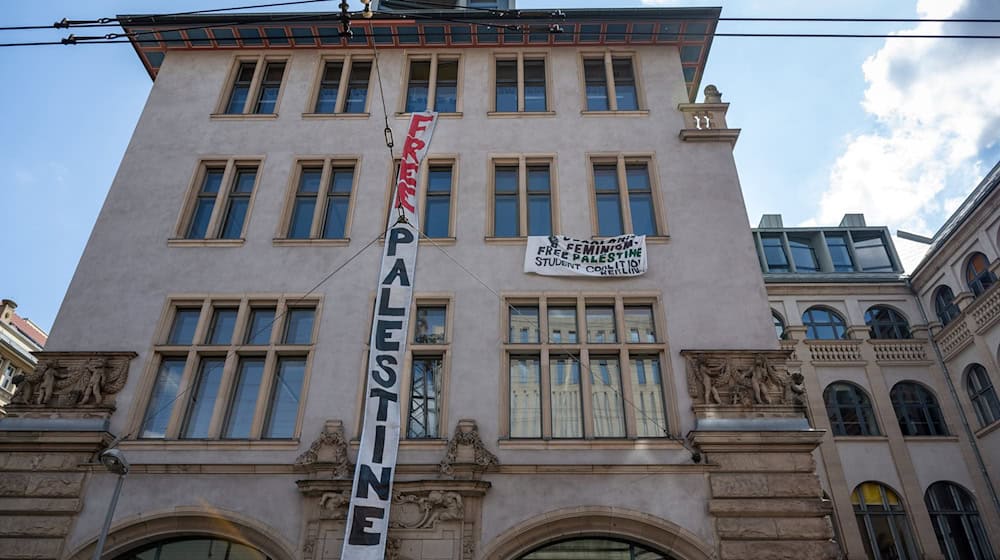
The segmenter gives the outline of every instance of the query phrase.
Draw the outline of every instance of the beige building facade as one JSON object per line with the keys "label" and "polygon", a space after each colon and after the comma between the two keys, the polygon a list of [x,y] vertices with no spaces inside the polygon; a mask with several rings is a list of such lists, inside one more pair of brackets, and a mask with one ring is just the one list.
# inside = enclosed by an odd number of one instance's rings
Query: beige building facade
{"label": "beige building facade", "polygon": [[[923,495],[935,481],[949,481],[973,495],[982,527],[998,527],[988,479],[977,465],[989,428],[970,438],[960,427],[972,409],[951,401],[931,342],[942,336],[920,314],[884,229],[848,223],[844,249],[860,263],[872,250],[873,231],[882,237],[889,270],[851,270],[858,281],[805,282],[781,224],[750,234],[732,152],[740,130],[728,127],[719,90],[700,83],[719,13],[718,9],[522,10],[515,22],[467,9],[352,18],[349,37],[331,14],[258,14],[120,18],[155,83],[35,371],[20,384],[0,429],[0,558],[91,558],[121,480],[103,558],[340,558],[361,422],[376,277],[400,147],[411,112],[433,109],[440,117],[419,179],[422,234],[400,401],[402,439],[395,473],[386,557],[404,559],[668,558],[675,560],[866,557],[851,495],[860,484],[865,509],[884,498],[886,513],[868,512],[871,544],[887,526],[898,558],[963,558],[940,549]],[[556,235],[586,240],[645,234],[649,270],[637,277],[550,277],[522,272],[527,236]],[[918,382],[936,394],[946,434],[903,436],[892,414],[891,392],[902,379]],[[863,431],[860,421],[828,420],[823,391],[841,381],[865,388],[878,434],[834,435],[840,428]],[[864,313],[878,303],[908,316],[911,339],[887,342],[866,337]],[[800,318],[813,302],[840,313],[849,340],[810,340]],[[778,234],[789,273],[769,269],[762,237]],[[125,476],[106,471],[98,458],[112,448],[131,464]],[[828,239],[816,266],[837,267]],[[782,317],[786,338],[777,338],[768,317]]]}
{"label": "beige building facade", "polygon": [[16,313],[17,303],[10,299],[3,299],[0,303],[0,415],[5,406],[11,399],[15,390],[15,379],[21,375],[33,373],[37,362],[34,353],[43,350],[47,337],[43,330],[28,319],[22,317]]}

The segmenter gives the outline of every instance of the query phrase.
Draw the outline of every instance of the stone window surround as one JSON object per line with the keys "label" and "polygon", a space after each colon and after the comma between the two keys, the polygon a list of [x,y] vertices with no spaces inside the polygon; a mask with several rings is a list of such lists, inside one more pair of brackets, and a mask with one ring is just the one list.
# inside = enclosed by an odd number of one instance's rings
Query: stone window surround
{"label": "stone window surround", "polygon": [[[362,157],[359,153],[347,155],[335,155],[295,156],[293,164],[293,171],[290,175],[282,213],[279,220],[279,225],[273,240],[273,245],[328,245],[337,246],[349,244],[351,229],[362,167]],[[345,222],[344,236],[340,238],[322,238],[322,229],[326,206],[328,202],[327,196],[333,167],[352,166],[354,170],[348,212]],[[314,168],[322,167],[322,174],[311,233],[308,239],[289,238],[288,233],[302,170],[307,167]]]}
{"label": "stone window surround", "polygon": [[629,204],[626,171],[626,164],[645,164],[649,178],[657,235],[647,235],[647,241],[657,242],[669,238],[669,231],[666,221],[663,201],[660,191],[660,183],[655,153],[615,152],[587,152],[585,156],[587,163],[586,171],[589,193],[588,198],[590,206],[592,231],[595,238],[599,238],[598,213],[594,172],[594,165],[617,165],[620,202],[620,209],[622,213],[623,233],[628,234],[633,232],[631,212]]}
{"label": "stone window surround", "polygon": [[[425,226],[428,173],[431,166],[451,165],[452,171],[452,180],[450,196],[448,237],[440,238],[432,238],[434,243],[438,245],[453,245],[456,241],[457,199],[460,182],[460,154],[435,154],[426,156],[421,163],[417,178],[418,185],[417,190],[419,198],[417,206],[420,212],[420,242],[426,241],[423,231]],[[385,215],[380,238],[384,240],[384,233],[390,224],[396,221],[396,213],[392,206],[394,193],[397,185],[399,158],[395,157],[390,168],[389,182],[384,200]]]}
{"label": "stone window surround", "polygon": [[451,117],[460,118],[463,113],[463,97],[464,65],[461,50],[440,52],[436,50],[432,52],[414,52],[404,51],[401,86],[398,91],[400,92],[396,117],[409,119],[410,114],[406,109],[406,101],[408,92],[411,66],[413,61],[430,61],[430,68],[427,111],[434,111],[436,92],[438,63],[442,61],[458,61],[456,93],[456,107],[455,112],[449,112],[439,113],[439,118],[447,118]]}
{"label": "stone window surround", "polygon": [[[594,442],[602,442],[614,446],[615,442],[629,441],[635,444],[637,440],[670,442],[669,438],[641,438],[637,437],[636,416],[633,406],[623,400],[626,434],[624,438],[594,438],[592,418],[586,411],[590,406],[584,406],[583,421],[584,438],[571,439],[553,438],[547,378],[550,374],[547,360],[541,358],[548,355],[548,348],[562,346],[547,343],[547,309],[549,305],[574,305],[577,311],[578,343],[571,345],[579,352],[581,383],[586,375],[584,365],[588,363],[583,356],[594,343],[588,343],[585,329],[586,305],[614,305],[619,342],[614,344],[618,350],[623,395],[631,396],[629,360],[630,351],[644,355],[655,355],[659,358],[665,426],[677,438],[675,431],[680,424],[668,343],[665,337],[665,319],[662,313],[663,307],[659,292],[507,292],[501,294],[504,304],[500,317],[500,331],[503,342],[500,370],[499,420],[498,431],[501,447],[537,447],[539,443],[553,444],[558,449],[590,449]],[[510,355],[538,354],[541,379],[541,412],[542,434],[541,438],[510,438],[510,379]],[[624,306],[649,306],[652,310],[657,343],[626,343],[623,334]],[[539,343],[510,343],[508,338],[510,306],[536,306],[539,311]],[[586,392],[588,384],[581,387],[582,399],[586,402],[590,396]],[[605,344],[598,353],[607,353]]]}
{"label": "stone window surround", "polygon": [[[618,116],[648,116],[649,112],[644,93],[643,83],[640,70],[641,66],[638,51],[630,49],[614,48],[597,49],[581,48],[578,55],[578,82],[580,89],[581,116],[601,116],[605,115]],[[632,70],[635,82],[638,110],[617,110],[617,98],[613,80],[612,58],[627,58],[631,60]],[[587,102],[584,60],[603,59],[605,66],[605,73],[609,110],[589,110]]]}
{"label": "stone window surround", "polygon": [[[552,72],[550,65],[550,58],[551,48],[534,48],[514,49],[506,48],[493,50],[489,71],[489,83],[492,87],[490,106],[491,110],[487,112],[487,117],[505,117],[509,116],[524,117],[549,117],[557,115],[554,106],[556,100],[553,95]],[[517,60],[518,88],[517,86],[518,108],[517,112],[496,111],[496,62],[501,61],[512,61]],[[542,60],[545,64],[546,111],[524,111],[524,63],[526,61]]]}
{"label": "stone window surround", "polygon": [[[276,119],[283,95],[286,89],[290,67],[291,54],[275,53],[252,55],[238,55],[234,57],[224,82],[225,86],[220,93],[216,106],[216,110],[209,117],[213,119]],[[286,64],[283,74],[273,113],[255,113],[251,111],[256,102],[267,63],[282,62]],[[226,110],[236,77],[242,63],[255,62],[254,74],[243,110],[240,114],[227,114]]]}
{"label": "stone window surround", "polygon": [[[549,169],[549,188],[552,234],[557,236],[561,230],[559,216],[557,168],[557,153],[534,153],[532,154],[490,154],[487,175],[487,200],[485,241],[493,243],[514,243],[521,244],[525,243],[528,230],[527,215],[527,167],[534,165],[547,165]],[[518,166],[518,198],[520,217],[520,235],[513,237],[494,237],[495,227],[495,170],[498,165]]]}
{"label": "stone window surround", "polygon": [[[348,53],[340,55],[324,55],[320,57],[313,80],[314,85],[312,89],[302,116],[306,118],[369,118],[372,99],[372,75],[375,71],[373,57],[366,54],[356,54]],[[367,62],[372,64],[368,79],[368,89],[366,94],[364,111],[360,113],[347,113],[343,112],[346,101],[347,88],[354,62]],[[315,113],[316,105],[323,76],[326,66],[329,62],[339,62],[343,64],[338,89],[335,112],[331,113]]]}
{"label": "stone window surround", "polygon": [[[296,444],[301,432],[304,412],[313,363],[313,355],[321,318],[323,298],[319,296],[304,297],[298,294],[264,294],[231,295],[219,294],[183,294],[168,296],[156,329],[155,344],[133,399],[134,403],[127,426],[129,437],[135,444],[233,446],[260,445],[269,447],[286,442]],[[268,387],[275,379],[278,354],[305,357],[306,361],[301,392],[303,396],[299,405],[292,439],[266,440],[260,438],[271,393],[261,402],[259,393],[249,439],[222,439],[221,434],[224,417],[231,407],[232,393],[239,363],[240,350],[248,345],[238,342],[228,345],[210,345],[199,342],[206,340],[215,307],[239,307],[232,337],[233,341],[243,341],[251,307],[264,306],[275,306],[277,318],[272,325],[271,341],[266,350],[266,360],[261,386]],[[225,365],[217,402],[212,417],[210,432],[208,439],[180,439],[179,434],[188,409],[191,393],[200,361],[199,356],[206,352],[210,355],[225,356]],[[139,439],[163,356],[185,356],[186,363],[177,396],[166,410],[171,410],[165,438]],[[307,345],[285,345],[278,342],[281,329],[273,329],[274,325],[285,326],[283,320],[289,308],[314,308],[312,342]],[[194,335],[194,344],[177,346],[159,342],[167,340],[178,307],[200,307],[199,318]]]}
{"label": "stone window surround", "polygon": [[[209,155],[200,158],[188,187],[175,224],[174,236],[167,240],[168,246],[240,246],[246,241],[246,234],[253,211],[255,199],[259,190],[265,160],[265,156],[223,156]],[[238,169],[254,167],[256,173],[254,185],[249,197],[249,202],[244,220],[240,237],[235,239],[219,238],[230,194]],[[186,237],[193,217],[199,194],[208,169],[224,167],[222,180],[206,232],[206,237],[202,239],[192,239]]]}

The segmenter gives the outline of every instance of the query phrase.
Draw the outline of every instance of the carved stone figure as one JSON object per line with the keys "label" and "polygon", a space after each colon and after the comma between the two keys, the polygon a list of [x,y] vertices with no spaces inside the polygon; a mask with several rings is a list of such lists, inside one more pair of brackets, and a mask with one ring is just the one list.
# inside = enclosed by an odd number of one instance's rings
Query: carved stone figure
{"label": "carved stone figure", "polygon": [[455,472],[454,465],[468,462],[460,460],[461,447],[472,448],[472,464],[482,469],[499,464],[498,458],[486,448],[478,433],[478,428],[475,422],[471,420],[459,420],[455,434],[449,442],[445,455],[440,463],[441,474],[452,476]]}
{"label": "carved stone figure", "polygon": [[[725,359],[715,366],[710,365],[706,359],[696,358],[689,362],[689,389],[695,390],[692,396],[701,396],[707,404],[722,404],[722,399],[716,387],[721,385],[731,378],[730,361]],[[699,386],[701,391],[700,395],[695,388]]]}
{"label": "carved stone figure", "polygon": [[109,367],[107,358],[97,358],[88,361],[84,367],[84,375],[85,385],[79,403],[82,405],[87,404],[92,400],[94,405],[100,405],[102,401],[101,386],[104,381],[105,374]]}
{"label": "carved stone figure", "polygon": [[123,388],[127,379],[129,362],[136,354],[119,352],[99,353],[43,352],[34,372],[17,376],[14,381],[18,386],[12,402],[16,405],[40,406],[54,408],[99,407],[114,408],[113,396]]}
{"label": "carved stone figure", "polygon": [[330,519],[346,519],[350,498],[350,491],[342,491],[340,492],[324,492],[320,498],[320,506],[323,511],[321,515],[325,518]]}
{"label": "carved stone figure", "polygon": [[324,424],[324,429],[320,436],[311,444],[310,448],[297,458],[295,462],[297,466],[307,467],[311,470],[332,470],[334,478],[348,479],[352,477],[353,467],[348,455],[348,447],[342,424],[339,420],[329,420]]}
{"label": "carved stone figure", "polygon": [[721,93],[715,85],[710,84],[705,87],[704,92],[704,103],[721,103]]}
{"label": "carved stone figure", "polygon": [[796,371],[791,373],[789,377],[789,381],[785,383],[785,391],[784,396],[785,404],[804,406],[806,405],[806,390],[804,384],[804,375],[800,372]]}
{"label": "carved stone figure", "polygon": [[721,350],[717,351],[683,351],[687,364],[688,391],[696,404],[747,407],[773,405],[798,405],[803,399],[794,397],[802,395],[795,391],[804,390],[801,386],[792,389],[788,386],[794,383],[792,375],[787,372],[785,364],[787,357],[785,351],[768,350],[760,351]]}

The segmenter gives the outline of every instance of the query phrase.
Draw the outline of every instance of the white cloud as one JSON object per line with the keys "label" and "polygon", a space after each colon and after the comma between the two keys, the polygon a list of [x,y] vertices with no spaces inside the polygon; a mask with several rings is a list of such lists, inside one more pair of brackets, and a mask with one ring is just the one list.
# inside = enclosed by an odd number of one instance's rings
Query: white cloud
{"label": "white cloud", "polygon": [[[922,39],[887,39],[882,48],[864,63],[863,70],[868,86],[861,105],[876,120],[876,131],[848,136],[843,152],[831,169],[829,188],[821,195],[819,211],[813,221],[823,224],[837,223],[845,212],[865,212],[869,224],[886,224],[917,232],[930,233],[974,185],[982,166],[978,157],[997,143],[1000,117],[1000,43],[990,40]],[[995,18],[1000,15],[1000,5],[994,0],[920,0],[917,7],[919,15],[926,18]],[[990,34],[992,26],[970,23],[924,23],[900,34]]]}

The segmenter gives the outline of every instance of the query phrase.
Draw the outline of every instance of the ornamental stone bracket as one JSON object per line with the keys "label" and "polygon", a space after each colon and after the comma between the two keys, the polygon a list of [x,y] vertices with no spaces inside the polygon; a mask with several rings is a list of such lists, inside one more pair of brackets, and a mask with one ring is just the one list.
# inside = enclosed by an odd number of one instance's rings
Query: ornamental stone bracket
{"label": "ornamental stone bracket", "polygon": [[39,360],[33,372],[19,375],[14,378],[16,388],[12,401],[6,408],[9,417],[60,417],[77,418],[108,417],[115,409],[116,394],[125,386],[128,376],[130,362],[138,355],[133,352],[42,352],[34,353]]}
{"label": "ornamental stone bracket", "polygon": [[790,350],[684,350],[680,353],[686,359],[688,391],[692,399],[694,411],[699,422],[712,418],[732,419],[739,418],[804,418],[806,411],[806,394],[803,375],[795,368],[789,367]]}
{"label": "ornamental stone bracket", "polygon": [[348,454],[348,443],[345,435],[342,421],[330,419],[326,421],[322,432],[318,438],[311,444],[310,448],[298,457],[295,462],[295,466],[314,476],[327,476],[337,479],[352,479],[354,468]]}
{"label": "ornamental stone bracket", "polygon": [[[417,560],[444,558],[472,560],[479,544],[477,527],[481,516],[481,501],[490,486],[489,482],[465,480],[421,480],[417,481],[398,481],[394,483],[389,520],[389,536],[385,556],[386,560]],[[305,519],[302,538],[302,559],[307,560],[338,560],[340,557],[350,499],[352,480],[310,479],[296,482],[304,499]]]}
{"label": "ornamental stone bracket", "polygon": [[725,117],[730,103],[722,102],[720,93],[716,86],[708,85],[704,90],[704,103],[684,103],[678,104],[678,110],[682,112],[684,119],[684,128],[678,133],[681,140],[687,142],[728,142],[734,147],[741,130],[728,128]]}
{"label": "ornamental stone bracket", "polygon": [[490,468],[499,464],[497,456],[488,450],[480,437],[477,424],[474,420],[464,419],[458,421],[455,432],[447,447],[446,452],[440,463],[441,475],[462,479],[477,479]]}

